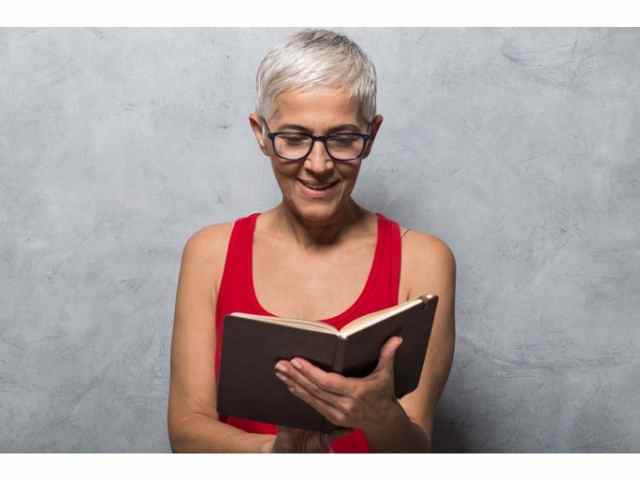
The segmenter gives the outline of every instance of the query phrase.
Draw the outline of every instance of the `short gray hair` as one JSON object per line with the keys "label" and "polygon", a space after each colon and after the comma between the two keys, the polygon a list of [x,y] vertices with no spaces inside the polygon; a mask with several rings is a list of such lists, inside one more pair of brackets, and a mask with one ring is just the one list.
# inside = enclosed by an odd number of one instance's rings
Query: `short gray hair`
{"label": "short gray hair", "polygon": [[350,90],[351,95],[357,97],[360,103],[360,114],[369,125],[376,113],[376,71],[373,64],[357,44],[344,35],[325,29],[306,29],[289,36],[287,42],[269,50],[259,65],[256,77],[256,112],[267,120],[275,113],[277,95],[289,90],[310,90],[316,87],[343,86]]}

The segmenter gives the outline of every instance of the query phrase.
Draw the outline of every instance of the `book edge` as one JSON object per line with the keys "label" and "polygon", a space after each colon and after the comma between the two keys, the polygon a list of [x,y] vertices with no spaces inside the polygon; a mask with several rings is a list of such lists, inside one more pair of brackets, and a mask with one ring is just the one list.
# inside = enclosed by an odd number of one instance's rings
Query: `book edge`
{"label": "book edge", "polygon": [[362,316],[354,320],[354,323],[363,318],[371,316],[367,321],[352,328],[351,329],[349,324],[337,333],[341,338],[346,339],[350,336],[378,323],[386,319],[422,304],[426,306],[432,299],[437,298],[437,294],[426,294],[426,293],[394,306],[383,309],[383,313],[376,314],[376,311]]}
{"label": "book edge", "polygon": [[325,323],[292,318],[278,317],[274,317],[237,311],[226,314],[225,316],[233,316],[266,323],[310,331],[335,335],[339,334],[338,329],[331,325]]}

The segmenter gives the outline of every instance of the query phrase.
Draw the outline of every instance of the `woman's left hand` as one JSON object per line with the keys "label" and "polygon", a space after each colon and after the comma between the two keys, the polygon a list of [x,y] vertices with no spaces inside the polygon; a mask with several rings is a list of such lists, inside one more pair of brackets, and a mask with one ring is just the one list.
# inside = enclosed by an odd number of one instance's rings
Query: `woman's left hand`
{"label": "woman's left hand", "polygon": [[398,405],[395,395],[394,380],[394,360],[396,351],[402,342],[400,337],[394,336],[385,342],[380,352],[378,364],[372,373],[362,378],[346,377],[337,373],[327,372],[298,357],[294,357],[291,361],[281,360],[276,365],[276,375],[288,386],[291,393],[302,399],[335,425],[351,428],[365,428],[381,423]]}

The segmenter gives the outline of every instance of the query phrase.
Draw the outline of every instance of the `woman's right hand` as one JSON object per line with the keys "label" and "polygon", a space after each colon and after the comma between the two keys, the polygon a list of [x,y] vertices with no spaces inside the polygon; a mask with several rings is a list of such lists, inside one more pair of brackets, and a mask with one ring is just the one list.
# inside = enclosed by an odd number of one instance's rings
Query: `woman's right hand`
{"label": "woman's right hand", "polygon": [[330,444],[335,439],[353,431],[351,428],[342,428],[329,433],[318,432],[283,426],[278,426],[278,433],[275,438],[265,448],[265,453],[326,453],[330,452]]}

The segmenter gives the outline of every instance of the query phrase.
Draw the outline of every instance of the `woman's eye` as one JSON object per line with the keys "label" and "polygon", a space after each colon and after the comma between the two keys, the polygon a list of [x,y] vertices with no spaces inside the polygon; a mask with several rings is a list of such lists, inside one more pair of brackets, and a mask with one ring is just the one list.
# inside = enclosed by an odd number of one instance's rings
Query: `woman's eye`
{"label": "woman's eye", "polygon": [[284,136],[282,137],[286,142],[291,143],[299,143],[303,142],[308,138],[304,136]]}
{"label": "woman's eye", "polygon": [[339,137],[332,137],[331,140],[335,143],[341,145],[351,145],[355,140],[356,139],[352,136],[343,136]]}

